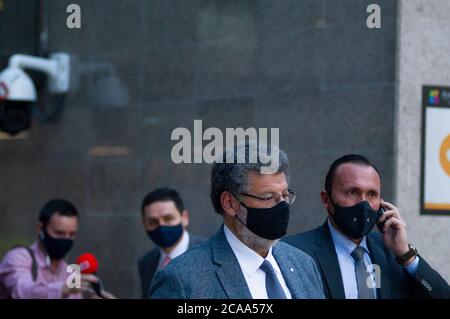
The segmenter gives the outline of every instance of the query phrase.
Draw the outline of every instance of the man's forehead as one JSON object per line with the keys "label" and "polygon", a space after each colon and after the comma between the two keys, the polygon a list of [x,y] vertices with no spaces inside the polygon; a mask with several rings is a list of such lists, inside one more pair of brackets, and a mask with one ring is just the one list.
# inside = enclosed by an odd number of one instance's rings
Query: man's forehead
{"label": "man's forehead", "polygon": [[174,213],[179,213],[178,209],[173,201],[169,200],[165,201],[160,201],[154,202],[149,205],[146,206],[144,210],[145,210],[146,215],[153,216],[158,215],[168,215]]}
{"label": "man's forehead", "polygon": [[375,188],[380,186],[380,178],[378,174],[375,169],[371,166],[358,163],[346,163],[341,165],[336,169],[333,180],[333,184],[343,185],[354,184],[363,184],[368,185],[372,184]]}
{"label": "man's forehead", "polygon": [[78,224],[78,218],[75,216],[68,216],[62,215],[58,213],[55,213],[50,219],[49,223],[48,225],[54,229],[64,229],[69,226],[75,227],[76,228]]}
{"label": "man's forehead", "polygon": [[249,189],[252,189],[256,191],[265,192],[278,191],[287,189],[288,186],[285,174],[281,172],[274,174],[260,174],[257,172],[249,171],[248,176],[248,183]]}
{"label": "man's forehead", "polygon": [[51,222],[62,223],[66,222],[70,222],[76,220],[78,220],[77,216],[73,215],[67,216],[68,215],[64,215],[58,212],[56,212],[51,216],[50,221]]}

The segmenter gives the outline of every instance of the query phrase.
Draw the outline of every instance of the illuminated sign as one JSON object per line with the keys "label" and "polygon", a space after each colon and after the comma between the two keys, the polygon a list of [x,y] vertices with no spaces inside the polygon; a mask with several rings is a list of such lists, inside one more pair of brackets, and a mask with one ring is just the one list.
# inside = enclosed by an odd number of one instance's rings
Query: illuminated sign
{"label": "illuminated sign", "polygon": [[421,210],[422,214],[450,214],[450,87],[445,87],[423,86],[422,119],[422,180],[421,203]]}

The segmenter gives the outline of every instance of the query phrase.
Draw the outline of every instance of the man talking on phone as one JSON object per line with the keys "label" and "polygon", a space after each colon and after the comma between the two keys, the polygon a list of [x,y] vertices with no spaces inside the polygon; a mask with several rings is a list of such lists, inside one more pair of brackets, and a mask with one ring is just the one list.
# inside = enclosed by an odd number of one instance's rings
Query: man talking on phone
{"label": "man talking on phone", "polygon": [[[328,220],[321,226],[308,232],[285,238],[284,241],[306,252],[314,258],[320,270],[326,298],[351,299],[450,298],[450,289],[447,283],[418,253],[414,246],[408,242],[406,226],[397,207],[381,198],[381,179],[377,169],[366,157],[350,154],[341,157],[333,162],[326,176],[325,188],[320,194],[323,205],[328,213]],[[380,233],[371,232],[376,224]]]}

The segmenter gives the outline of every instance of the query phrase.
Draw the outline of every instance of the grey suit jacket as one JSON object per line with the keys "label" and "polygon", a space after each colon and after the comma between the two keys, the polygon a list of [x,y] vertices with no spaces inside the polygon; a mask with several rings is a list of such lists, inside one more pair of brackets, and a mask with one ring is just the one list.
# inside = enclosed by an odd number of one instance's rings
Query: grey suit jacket
{"label": "grey suit jacket", "polygon": [[[160,247],[156,247],[150,251],[143,256],[138,260],[138,267],[141,283],[142,294],[143,298],[147,297],[150,284],[157,269],[157,267],[160,257]],[[189,233],[189,238],[190,238],[188,247],[189,249],[206,241],[208,239],[203,237],[194,235]]]}
{"label": "grey suit jacket", "polygon": [[[381,270],[381,288],[377,289],[378,298],[383,299],[428,298],[450,298],[450,287],[442,277],[432,268],[427,263],[421,255],[420,258],[418,268],[414,276],[410,275],[404,268],[395,261],[395,257],[385,246],[382,241],[379,233],[373,232],[367,235],[367,243],[371,258],[373,263],[379,265]],[[283,241],[304,251],[314,258],[320,270],[324,287],[324,291],[327,298],[340,299],[345,299],[345,293],[338,259],[327,221],[322,226],[310,231],[293,236],[284,238]]]}
{"label": "grey suit jacket", "polygon": [[[251,294],[239,264],[225,236],[222,226],[218,233],[205,243],[190,250],[184,254],[174,259],[168,266],[157,272],[152,282],[149,293],[149,298],[162,299],[252,299]],[[280,242],[273,246],[272,253],[278,264],[293,298],[324,298],[320,276],[317,268],[312,258],[305,253],[287,244]]]}

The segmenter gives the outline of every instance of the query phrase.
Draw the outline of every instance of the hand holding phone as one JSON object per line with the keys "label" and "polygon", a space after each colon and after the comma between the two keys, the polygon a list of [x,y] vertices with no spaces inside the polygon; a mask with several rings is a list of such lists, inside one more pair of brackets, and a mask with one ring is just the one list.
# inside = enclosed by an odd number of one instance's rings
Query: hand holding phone
{"label": "hand holding phone", "polygon": [[385,232],[383,228],[384,228],[384,225],[387,220],[387,219],[382,222],[379,221],[382,215],[384,214],[385,210],[384,208],[380,206],[378,218],[378,220],[376,224],[378,229],[381,233],[383,233]]}

